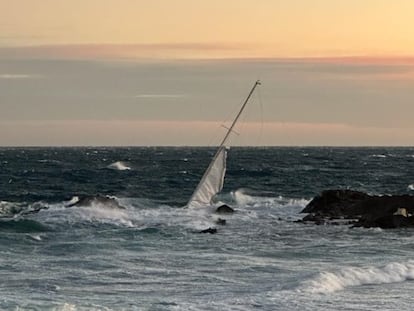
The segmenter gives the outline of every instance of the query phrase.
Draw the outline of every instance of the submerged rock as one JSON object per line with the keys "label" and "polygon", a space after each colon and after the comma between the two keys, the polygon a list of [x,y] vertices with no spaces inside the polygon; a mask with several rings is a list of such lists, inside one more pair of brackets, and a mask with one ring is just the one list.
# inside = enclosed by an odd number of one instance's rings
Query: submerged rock
{"label": "submerged rock", "polygon": [[225,204],[224,204],[220,206],[215,210],[215,213],[220,214],[231,214],[235,212],[235,210],[229,206]]}
{"label": "submerged rock", "polygon": [[414,196],[406,195],[396,195],[372,196],[365,193],[351,190],[326,190],[312,200],[301,212],[309,214],[302,219],[303,222],[313,222],[316,224],[341,224],[339,223],[352,224],[358,227],[374,227],[387,228],[414,227]]}
{"label": "submerged rock", "polygon": [[217,229],[215,228],[208,227],[210,228],[201,231],[198,233],[208,233],[213,234],[217,233]]}

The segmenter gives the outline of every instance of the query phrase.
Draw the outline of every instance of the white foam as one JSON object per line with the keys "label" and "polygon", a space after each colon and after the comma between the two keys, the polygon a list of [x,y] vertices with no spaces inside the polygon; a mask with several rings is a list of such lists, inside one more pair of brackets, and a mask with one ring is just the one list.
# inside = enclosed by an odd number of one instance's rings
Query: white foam
{"label": "white foam", "polygon": [[[81,223],[85,224],[90,223],[94,223],[109,224],[122,227],[132,227],[142,229],[153,227],[183,227],[193,231],[200,231],[215,226],[215,218],[211,216],[211,211],[204,209],[196,209],[194,210],[169,206],[165,205],[161,205],[148,199],[138,198],[119,198],[113,197],[126,209],[118,208],[111,208],[102,203],[95,202],[88,206],[75,206],[67,209],[67,202],[52,204],[43,203],[45,208],[38,213],[29,216],[32,217],[51,226],[55,226],[64,223],[72,225]],[[71,201],[76,202],[76,196]]]}
{"label": "white foam", "polygon": [[28,237],[36,241],[42,241],[42,239],[40,235],[28,234]]}
{"label": "white foam", "polygon": [[414,192],[414,184],[410,184],[410,186],[409,184],[407,188],[410,190],[413,190]]}
{"label": "white foam", "polygon": [[65,303],[61,305],[57,307],[56,306],[56,311],[73,311],[77,310],[77,309],[76,305],[67,303]]}
{"label": "white foam", "polygon": [[118,225],[129,227],[134,227],[133,220],[127,210],[110,208],[103,207],[101,204],[93,204],[88,207],[81,207],[72,209],[73,213],[72,212],[73,220],[78,220],[90,222],[108,223]]}
{"label": "white foam", "polygon": [[77,196],[73,196],[69,201],[65,202],[65,205],[68,206],[72,205],[78,202],[79,202],[79,197]]}
{"label": "white foam", "polygon": [[[50,204],[43,202],[36,203],[42,205],[42,209],[39,213],[31,214],[30,217],[36,218],[40,221],[52,226],[63,224],[94,223],[111,224],[116,226],[140,228],[157,227],[183,227],[193,231],[200,231],[209,227],[215,227],[218,216],[213,213],[214,208],[190,209],[166,205],[144,198],[121,198],[113,197],[126,209],[118,208],[114,208],[98,201],[94,202],[89,206],[74,206],[68,209],[67,206],[77,202],[80,198],[74,197],[70,200],[56,204]],[[270,217],[276,218],[283,217],[297,217],[299,211],[306,205],[308,201],[303,199],[298,200],[279,197],[259,197],[243,194],[242,191],[237,191],[236,198],[238,198],[238,210],[237,217],[238,221],[255,221],[255,219],[269,214],[270,209]],[[36,205],[33,209],[39,209]]]}
{"label": "white foam", "polygon": [[5,201],[4,201],[0,201],[0,206],[6,206],[14,203],[11,202]]}
{"label": "white foam", "polygon": [[212,216],[212,211],[207,208],[195,209],[173,207],[166,205],[158,205],[153,202],[150,202],[146,199],[132,199],[128,205],[123,204],[127,201],[122,200],[122,204],[128,207],[131,217],[136,226],[143,227],[159,226],[159,225],[171,227],[179,226],[191,230],[198,231],[215,226],[215,220]]}
{"label": "white foam", "polygon": [[379,158],[386,158],[387,156],[388,155],[380,154],[375,154],[370,157]]}
{"label": "white foam", "polygon": [[406,263],[398,263],[394,262],[382,267],[349,267],[333,272],[321,272],[315,279],[304,282],[302,286],[298,290],[311,293],[329,293],[341,290],[343,290],[348,287],[375,284],[383,284],[404,282],[405,281],[414,279],[414,261],[410,261]]}
{"label": "white foam", "polygon": [[0,215],[5,216],[13,216],[18,213],[23,209],[23,205],[22,203],[18,203],[5,201],[0,201]]}
{"label": "white foam", "polygon": [[246,194],[244,192],[242,189],[240,189],[231,193],[238,206],[245,206],[251,204],[255,201],[254,197]]}
{"label": "white foam", "polygon": [[[52,226],[57,224],[66,223],[70,224],[90,222],[91,223],[98,222],[96,223],[112,224],[122,226],[132,227],[133,225],[131,218],[127,209],[112,208],[98,202],[86,207],[80,206],[72,207],[68,208],[67,206],[78,201],[78,197],[74,196],[70,201],[65,201],[61,203],[53,204],[42,202],[37,202],[30,206],[28,210],[33,209],[40,211],[25,217],[30,217]],[[43,207],[39,210],[39,206]]]}
{"label": "white foam", "polygon": [[115,162],[109,165],[108,168],[118,170],[122,170],[120,171],[127,170],[131,170],[131,167],[127,166],[127,164],[126,163],[121,161],[116,161],[118,162]]}
{"label": "white foam", "polygon": [[277,197],[258,196],[254,196],[246,194],[244,189],[240,189],[231,193],[233,198],[236,202],[238,206],[266,207],[291,207],[304,208],[309,202],[309,200],[303,199],[288,199],[281,196]]}

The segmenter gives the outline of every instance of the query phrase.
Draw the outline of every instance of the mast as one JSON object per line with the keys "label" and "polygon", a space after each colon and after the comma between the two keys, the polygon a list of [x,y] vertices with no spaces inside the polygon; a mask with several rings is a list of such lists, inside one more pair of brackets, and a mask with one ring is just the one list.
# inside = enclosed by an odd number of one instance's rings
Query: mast
{"label": "mast", "polygon": [[246,106],[256,87],[261,84],[260,80],[257,80],[250,91],[241,108],[234,120],[228,131],[222,141],[219,147],[219,149],[225,144],[233,129],[241,115]]}
{"label": "mast", "polygon": [[[261,84],[260,80],[257,80],[253,86],[245,100],[242,105],[239,111],[228,130],[217,150],[214,156],[207,169],[203,175],[201,179],[193,193],[187,205],[188,207],[193,200],[193,199],[196,195],[204,183],[212,168],[217,159],[222,151],[223,148],[232,131],[241,115],[247,104],[249,100],[257,86]],[[226,154],[224,154],[224,162],[225,160]],[[226,152],[225,149],[224,152]],[[224,179],[224,174],[223,177]]]}

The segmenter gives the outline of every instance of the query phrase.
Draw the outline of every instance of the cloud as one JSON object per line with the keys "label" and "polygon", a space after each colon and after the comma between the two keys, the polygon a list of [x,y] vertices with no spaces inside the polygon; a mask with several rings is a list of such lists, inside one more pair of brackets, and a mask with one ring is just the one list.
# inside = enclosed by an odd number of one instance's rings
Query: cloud
{"label": "cloud", "polygon": [[[133,60],[140,59],[150,60],[189,59],[209,59],[238,60],[243,61],[247,59],[254,61],[255,60],[262,62],[268,61],[273,62],[321,64],[366,65],[368,64],[373,66],[384,65],[405,65],[409,64],[414,65],[414,56],[393,55],[383,56],[337,56],[334,52],[332,56],[322,57],[273,57],[269,56],[265,57],[259,55],[264,55],[262,50],[263,46],[257,43],[232,43],[218,42],[214,43],[192,42],[175,43],[119,44],[104,43],[96,44],[89,43],[79,44],[52,44],[19,46],[15,44],[7,46],[0,47],[0,58],[11,59],[118,59],[129,59]],[[0,41],[8,38],[12,38],[12,36],[0,36]]]}
{"label": "cloud", "polygon": [[0,57],[5,58],[30,58],[34,59],[38,58],[77,59],[117,59],[121,58],[132,59],[140,58],[149,59],[157,59],[202,58],[210,55],[223,56],[221,55],[231,54],[236,51],[242,51],[250,48],[246,45],[242,45],[221,43],[173,43],[169,44],[76,44],[25,46],[12,46],[0,48]]}
{"label": "cloud", "polygon": [[188,96],[189,95],[183,94],[140,94],[135,96],[134,97],[134,98],[149,99],[167,99],[184,98]]}
{"label": "cloud", "polygon": [[31,79],[38,78],[42,77],[40,75],[28,74],[0,74],[0,79],[18,80],[19,79]]}

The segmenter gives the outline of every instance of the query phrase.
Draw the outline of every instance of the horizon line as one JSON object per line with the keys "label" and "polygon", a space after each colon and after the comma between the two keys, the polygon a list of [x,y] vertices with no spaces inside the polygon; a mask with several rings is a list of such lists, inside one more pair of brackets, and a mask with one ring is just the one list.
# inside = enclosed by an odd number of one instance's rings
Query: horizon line
{"label": "horizon line", "polygon": [[[0,58],[23,59],[49,59],[84,60],[114,60],[137,61],[250,61],[309,62],[336,62],[359,63],[414,63],[414,54],[403,54],[355,53],[351,52],[347,53],[326,53],[320,52],[313,55],[281,55],[257,56],[257,51],[253,51],[249,53],[250,48],[244,49],[232,44],[208,43],[170,43],[138,44],[130,43],[122,44],[100,43],[67,43],[63,44],[41,44],[0,46]],[[234,52],[240,51],[247,56],[233,55],[224,56],[219,54]],[[217,55],[207,56],[200,56],[199,53],[207,53],[216,51]],[[161,55],[169,52],[173,52],[179,55]],[[159,55],[152,53],[158,51]],[[178,54],[188,54],[186,56]],[[144,55],[148,53],[151,55]]]}
{"label": "horizon line", "polygon": [[[4,145],[0,145],[0,149],[15,148],[208,148],[210,149],[219,147],[219,145],[210,145],[212,146],[204,145]],[[414,144],[412,145],[391,145],[385,144],[387,145],[234,145],[229,147],[230,149],[235,148],[414,148]]]}

